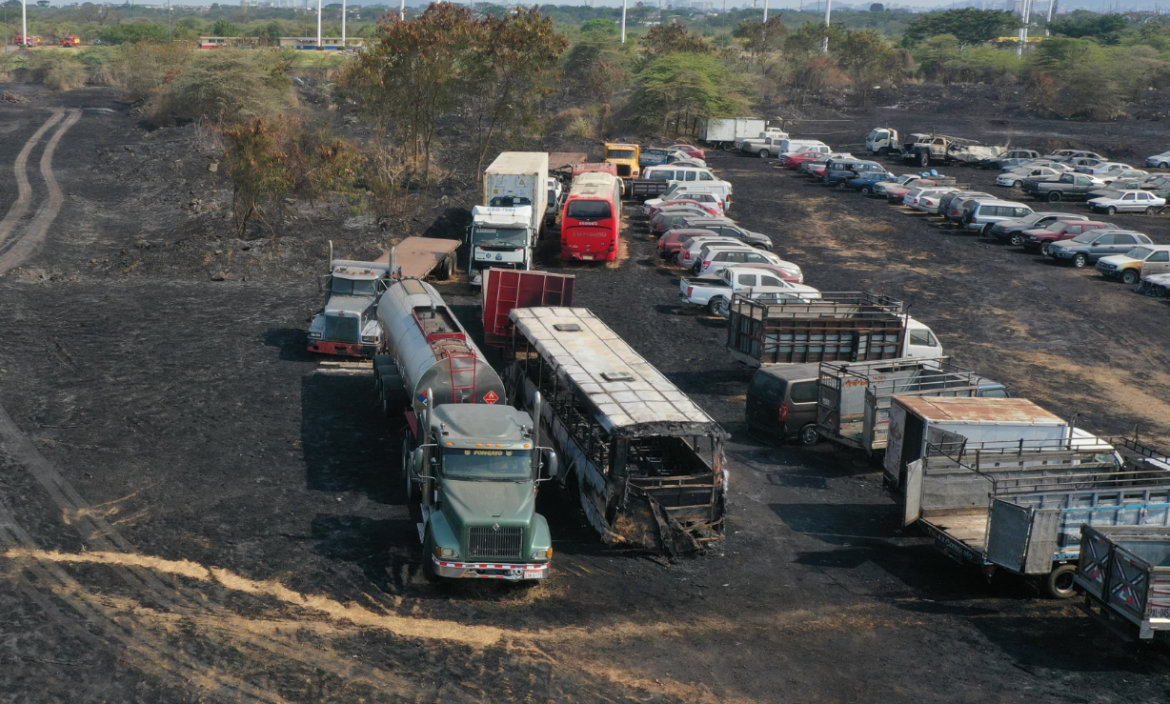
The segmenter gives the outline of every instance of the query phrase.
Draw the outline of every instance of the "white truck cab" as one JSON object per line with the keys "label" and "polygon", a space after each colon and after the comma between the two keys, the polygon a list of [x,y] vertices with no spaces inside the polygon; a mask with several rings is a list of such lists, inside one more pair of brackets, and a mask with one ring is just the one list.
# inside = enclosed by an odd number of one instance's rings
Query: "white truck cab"
{"label": "white truck cab", "polygon": [[866,136],[866,149],[869,153],[884,156],[888,154],[892,151],[898,150],[900,144],[897,130],[887,127],[879,127],[874,129]]}
{"label": "white truck cab", "polygon": [[515,207],[475,206],[472,210],[472,223],[468,231],[471,253],[469,275],[472,285],[480,285],[482,281],[482,270],[489,268],[501,268],[527,270],[532,269],[532,256],[536,233],[532,225],[533,219],[531,204]]}
{"label": "white truck cab", "polygon": [[928,326],[908,316],[904,316],[906,321],[906,334],[903,343],[903,350],[902,357],[921,358],[935,358],[943,356],[943,348],[937,337]]}

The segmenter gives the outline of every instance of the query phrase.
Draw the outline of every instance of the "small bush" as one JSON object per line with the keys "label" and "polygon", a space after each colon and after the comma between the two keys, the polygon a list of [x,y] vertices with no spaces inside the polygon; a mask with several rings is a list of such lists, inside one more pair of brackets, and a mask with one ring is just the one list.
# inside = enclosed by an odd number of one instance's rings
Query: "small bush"
{"label": "small bush", "polygon": [[75,54],[77,59],[86,69],[88,74],[87,83],[99,85],[110,84],[115,82],[113,69],[114,49],[107,47],[96,46],[87,48]]}
{"label": "small bush", "polygon": [[77,89],[85,85],[88,74],[86,67],[71,54],[53,50],[40,50],[32,53],[25,62],[29,82],[43,84],[55,91],[65,91]]}

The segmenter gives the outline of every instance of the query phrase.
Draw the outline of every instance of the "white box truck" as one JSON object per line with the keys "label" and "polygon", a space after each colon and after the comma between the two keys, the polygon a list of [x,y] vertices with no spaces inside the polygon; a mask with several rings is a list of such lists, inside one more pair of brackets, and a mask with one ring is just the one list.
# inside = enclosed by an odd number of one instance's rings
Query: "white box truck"
{"label": "white box truck", "polygon": [[728,148],[735,146],[736,142],[751,137],[755,137],[765,131],[767,126],[765,119],[739,117],[735,118],[709,118],[700,126],[699,139],[713,147]]}
{"label": "white box truck", "polygon": [[548,203],[548,154],[541,152],[502,152],[484,172],[484,205],[473,209],[473,220],[468,232],[469,254],[469,276],[474,286],[480,283],[482,270],[490,267],[528,270],[532,268],[533,250],[544,222]]}

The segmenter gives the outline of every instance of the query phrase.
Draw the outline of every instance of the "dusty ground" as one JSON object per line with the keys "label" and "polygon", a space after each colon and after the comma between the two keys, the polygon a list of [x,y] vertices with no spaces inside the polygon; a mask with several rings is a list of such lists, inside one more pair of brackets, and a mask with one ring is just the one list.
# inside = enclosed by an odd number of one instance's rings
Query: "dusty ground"
{"label": "dusty ground", "polygon": [[[677,273],[658,264],[651,241],[634,229],[620,268],[577,267],[579,303],[593,309],[730,430],[731,518],[723,552],[669,566],[602,548],[557,491],[542,492],[540,509],[550,520],[558,548],[553,579],[531,591],[477,583],[434,588],[420,579],[410,517],[394,466],[397,430],[377,414],[367,379],[321,374],[303,351],[305,321],[319,301],[309,265],[330,236],[373,249],[382,235],[358,217],[306,214],[305,231],[273,243],[236,241],[190,202],[211,203],[219,193],[195,138],[178,130],[146,134],[107,92],[85,91],[0,109],[0,208],[17,201],[12,164],[55,105],[81,109],[50,162],[64,199],[44,238],[0,283],[0,617],[0,702],[889,702],[1159,702],[1170,696],[1170,665],[1165,648],[1123,645],[1067,604],[1040,599],[1020,580],[983,578],[947,560],[916,532],[902,531],[873,467],[830,449],[766,448],[744,437],[742,415],[746,378],[724,354],[722,324],[677,310]],[[736,184],[736,217],[765,233],[823,289],[874,289],[908,298],[956,357],[1061,413],[1080,411],[1089,428],[1167,433],[1167,305],[939,228],[878,203],[812,186],[761,161],[718,155],[711,163]],[[0,248],[0,258],[26,237],[49,194],[41,157],[56,125],[29,152],[31,207]],[[478,312],[465,285],[444,290],[469,324]],[[1170,218],[1134,218],[1161,242]],[[179,139],[181,154],[151,145]]]}

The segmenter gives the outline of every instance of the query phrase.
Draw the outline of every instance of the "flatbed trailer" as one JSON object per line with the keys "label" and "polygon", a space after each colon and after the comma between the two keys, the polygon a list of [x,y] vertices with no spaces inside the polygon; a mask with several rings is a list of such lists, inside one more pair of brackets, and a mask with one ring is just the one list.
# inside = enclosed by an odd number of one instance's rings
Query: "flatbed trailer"
{"label": "flatbed trailer", "polygon": [[456,270],[456,252],[462,243],[458,240],[412,236],[404,239],[375,261],[377,263],[390,264],[390,278],[413,278],[424,279],[433,274],[438,278],[443,279],[449,278]]}
{"label": "flatbed trailer", "polygon": [[767,364],[808,363],[812,362],[885,360],[901,358],[907,322],[902,301],[890,297],[859,292],[823,292],[819,299],[805,299],[794,295],[790,300],[760,301],[735,293],[729,307],[727,349],[739,364],[752,368]]}
{"label": "flatbed trailer", "polygon": [[917,525],[950,557],[982,567],[988,576],[1000,569],[1037,580],[1051,597],[1073,598],[1073,575],[1080,550],[1080,525],[1101,526],[1170,526],[1170,473],[1134,465],[1112,450],[1112,445],[1102,438],[1093,449],[1083,443],[1076,449],[1050,441],[989,442],[961,449],[953,438],[932,447],[925,457],[908,465],[907,478],[898,491],[905,525]]}
{"label": "flatbed trailer", "polygon": [[1099,527],[1084,525],[1082,529],[1080,553],[1073,581],[1085,597],[1082,608],[1111,630],[1126,638],[1149,640],[1159,635],[1170,636],[1170,528],[1163,526],[1133,526]]}

